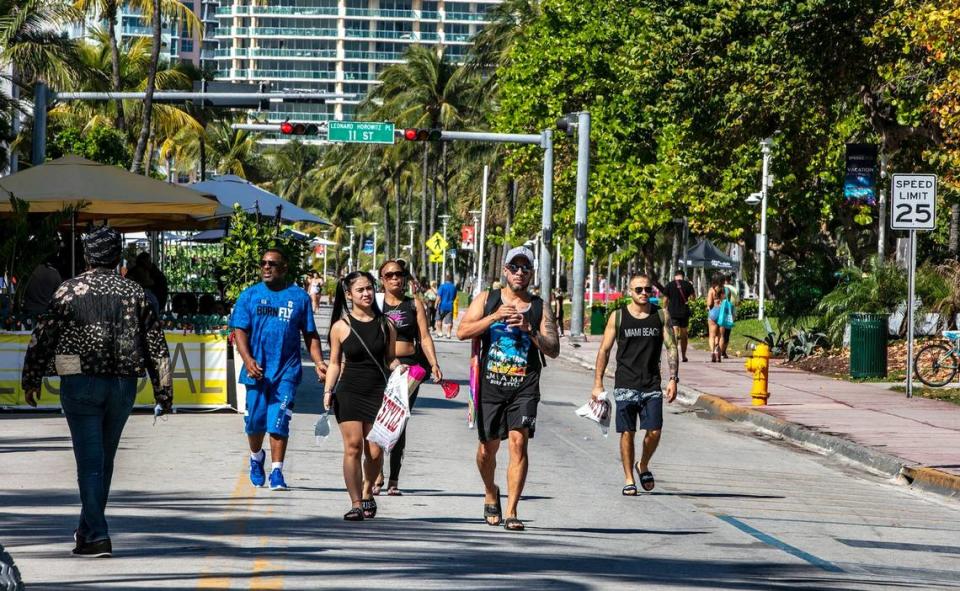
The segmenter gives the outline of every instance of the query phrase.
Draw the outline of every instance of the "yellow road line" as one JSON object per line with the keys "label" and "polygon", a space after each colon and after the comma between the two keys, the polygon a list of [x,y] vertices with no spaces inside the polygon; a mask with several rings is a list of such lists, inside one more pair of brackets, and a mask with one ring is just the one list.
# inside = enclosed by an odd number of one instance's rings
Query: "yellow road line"
{"label": "yellow road line", "polygon": [[[228,514],[236,510],[244,510],[252,504],[252,497],[244,498],[250,485],[247,473],[241,471],[231,492],[226,513]],[[220,576],[220,573],[211,573],[211,567],[204,567],[197,585],[197,589],[231,589],[231,578]],[[233,527],[227,532],[231,539],[241,537],[246,528],[246,520],[243,516],[231,521]],[[211,554],[205,558],[205,562],[210,563],[216,561],[217,557]]]}

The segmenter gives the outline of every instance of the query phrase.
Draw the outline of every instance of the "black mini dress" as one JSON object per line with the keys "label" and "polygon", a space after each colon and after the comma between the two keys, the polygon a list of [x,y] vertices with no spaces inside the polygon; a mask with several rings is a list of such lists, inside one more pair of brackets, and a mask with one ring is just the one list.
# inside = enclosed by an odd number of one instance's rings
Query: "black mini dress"
{"label": "black mini dress", "polygon": [[343,369],[336,386],[334,398],[334,413],[338,422],[351,421],[374,422],[381,406],[386,385],[384,364],[387,342],[385,337],[386,323],[380,318],[365,322],[350,316],[347,321],[353,329],[342,343]]}

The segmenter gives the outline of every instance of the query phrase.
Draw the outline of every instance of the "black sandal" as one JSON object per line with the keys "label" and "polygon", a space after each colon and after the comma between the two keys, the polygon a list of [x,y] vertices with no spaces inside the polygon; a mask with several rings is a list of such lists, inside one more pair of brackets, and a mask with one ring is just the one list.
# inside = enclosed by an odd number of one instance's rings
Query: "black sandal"
{"label": "black sandal", "polygon": [[524,531],[525,527],[522,521],[515,517],[509,517],[504,522],[504,526],[505,530],[510,531]]}
{"label": "black sandal", "polygon": [[[495,504],[484,504],[484,521],[491,526],[499,526],[502,522],[502,510],[500,498],[500,490],[497,486],[496,500]],[[497,522],[491,522],[489,518],[495,518]]]}
{"label": "black sandal", "polygon": [[638,492],[636,485],[632,484],[628,484],[623,487],[622,492],[622,496],[637,496]]}
{"label": "black sandal", "polygon": [[361,504],[362,514],[365,519],[371,519],[375,517],[377,513],[377,505],[375,500],[371,497],[370,499],[361,500]]}
{"label": "black sandal", "polygon": [[640,484],[644,491],[649,492],[655,489],[655,480],[653,475],[651,471],[641,472],[639,468],[639,464],[635,464],[635,469],[639,476],[639,480]]}
{"label": "black sandal", "polygon": [[364,515],[362,509],[358,508],[352,508],[342,517],[346,521],[360,521],[364,520]]}

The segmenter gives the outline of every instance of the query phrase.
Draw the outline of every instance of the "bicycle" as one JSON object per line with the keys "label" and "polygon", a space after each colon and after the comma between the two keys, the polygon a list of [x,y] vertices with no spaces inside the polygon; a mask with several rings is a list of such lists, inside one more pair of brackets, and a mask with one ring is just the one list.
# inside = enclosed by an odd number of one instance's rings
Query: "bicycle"
{"label": "bicycle", "polygon": [[913,368],[918,378],[923,384],[933,387],[941,387],[951,382],[960,371],[960,329],[951,331],[943,331],[943,336],[950,342],[950,346],[940,343],[930,344],[921,349],[914,359]]}

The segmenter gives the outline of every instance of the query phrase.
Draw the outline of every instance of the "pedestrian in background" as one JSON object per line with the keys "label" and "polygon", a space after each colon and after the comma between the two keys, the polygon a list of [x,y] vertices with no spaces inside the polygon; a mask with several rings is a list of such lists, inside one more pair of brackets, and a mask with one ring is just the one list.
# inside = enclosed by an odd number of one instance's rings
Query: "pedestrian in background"
{"label": "pedestrian in background", "polygon": [[307,291],[311,301],[313,311],[316,313],[319,309],[320,305],[320,296],[322,280],[316,271],[310,271],[307,280]]}
{"label": "pedestrian in background", "polygon": [[431,331],[436,322],[437,310],[437,298],[438,300],[437,289],[438,285],[436,280],[430,281],[428,289],[424,293],[424,300],[426,308],[428,327]]}
{"label": "pedestrian in background", "polygon": [[721,354],[722,358],[728,358],[727,349],[729,345],[733,324],[735,322],[736,306],[739,302],[739,292],[736,286],[735,276],[732,273],[725,276],[724,293],[729,308],[730,322],[730,326],[720,326],[723,333],[723,342],[721,348]]}
{"label": "pedestrian in background", "polygon": [[47,310],[55,292],[62,283],[62,278],[55,265],[58,254],[53,253],[34,269],[29,277],[24,288],[23,309],[32,320],[36,320]]}
{"label": "pedestrian in background", "polygon": [[438,291],[438,317],[436,325],[436,331],[438,335],[449,339],[452,335],[454,301],[457,295],[457,289],[453,281],[452,274],[447,273],[444,282],[440,287]]}
{"label": "pedestrian in background", "polygon": [[302,377],[300,342],[301,336],[314,363],[318,381],[324,381],[326,367],[309,297],[304,290],[287,279],[287,259],[281,250],[269,249],[262,254],[260,262],[262,281],[244,290],[233,308],[230,325],[234,332],[237,350],[243,363],[239,381],[246,386],[246,408],[245,427],[250,453],[250,481],[257,488],[266,483],[265,462],[266,455],[262,447],[265,434],[269,433],[272,464],[269,479],[270,490],[288,490],[282,471],[294,408],[296,391]]}
{"label": "pedestrian in background", "polygon": [[[482,292],[473,300],[458,329],[457,335],[461,340],[481,338],[479,403],[477,410],[477,430],[480,441],[475,459],[485,487],[484,520],[491,526],[503,524],[508,531],[523,531],[525,526],[518,516],[518,505],[526,481],[528,462],[527,450],[528,440],[534,436],[540,393],[540,375],[544,362],[543,355],[556,359],[559,354],[559,340],[552,312],[544,308],[542,299],[532,296],[528,291],[533,274],[533,253],[524,246],[512,248],[505,256],[503,269],[507,285],[502,289]],[[496,455],[503,440],[508,440],[510,458],[507,470],[508,497],[505,515],[501,508],[500,489],[495,483]]]}
{"label": "pedestrian in background", "polygon": [[688,301],[695,296],[695,290],[693,284],[685,279],[683,271],[678,269],[675,273],[673,281],[665,286],[664,294],[667,299],[666,308],[670,317],[672,329],[679,344],[682,361],[687,362],[688,333],[689,321],[692,314]]}
{"label": "pedestrian in background", "polygon": [[724,291],[724,278],[720,275],[715,275],[712,279],[711,286],[707,295],[706,305],[708,312],[708,345],[711,349],[711,362],[720,362],[724,343],[724,334],[719,323],[720,319],[721,307],[725,298]]}
{"label": "pedestrian in background", "polygon": [[82,507],[79,524],[74,533],[74,555],[90,557],[112,556],[112,547],[105,515],[112,479],[115,457],[122,432],[135,402],[138,378],[149,373],[160,413],[172,411],[173,392],[168,349],[157,314],[147,302],[143,288],[118,274],[122,245],[121,235],[111,227],[102,226],[85,235],[83,242],[88,271],[63,283],[55,292],[49,310],[34,330],[24,361],[22,384],[27,403],[37,407],[43,376],[55,373],[60,376],[60,402],[70,430],[77,468],[77,477]]}
{"label": "pedestrian in background", "polygon": [[330,362],[325,381],[324,408],[333,410],[340,428],[344,448],[343,465],[344,480],[351,502],[351,508],[344,515],[344,521],[358,521],[374,518],[378,512],[372,489],[382,469],[382,448],[366,439],[372,428],[383,401],[388,372],[401,365],[394,355],[397,331],[376,304],[374,277],[369,272],[355,270],[338,282],[329,331]]}
{"label": "pedestrian in background", "polygon": [[[379,272],[384,291],[381,309],[394,326],[396,334],[395,355],[402,363],[408,366],[420,365],[426,374],[432,375],[434,383],[439,383],[443,376],[439,366],[424,304],[420,298],[405,295],[408,275],[405,267],[395,260],[388,260],[381,265]],[[409,420],[401,433],[399,439],[390,452],[390,470],[387,494],[393,496],[400,496],[399,481]],[[414,407],[419,389],[419,384],[414,390],[408,393],[410,411]],[[383,473],[378,476],[372,490],[374,495],[378,495],[383,484]]]}
{"label": "pedestrian in background", "polygon": [[[660,369],[662,348],[666,345],[670,375],[666,393],[667,402],[672,403],[675,398],[678,379],[678,350],[666,311],[650,303],[650,297],[655,289],[647,275],[636,275],[630,279],[629,287],[631,302],[611,314],[606,325],[595,365],[594,387],[591,396],[595,399],[604,391],[603,379],[614,342],[617,346],[617,361],[613,395],[616,402],[616,430],[620,435],[620,451],[625,480],[622,496],[637,496],[637,482],[647,493],[655,488],[655,479],[648,466],[660,441],[663,423],[663,397]],[[635,436],[638,429],[646,431],[643,441],[640,461],[635,463]],[[634,480],[634,469],[639,480]]]}

